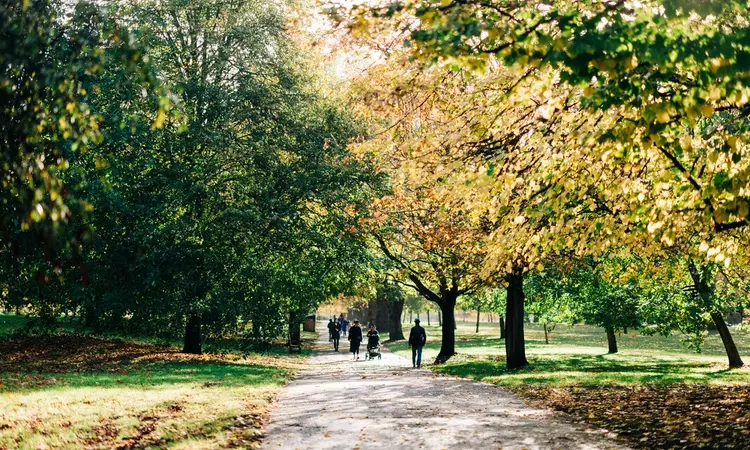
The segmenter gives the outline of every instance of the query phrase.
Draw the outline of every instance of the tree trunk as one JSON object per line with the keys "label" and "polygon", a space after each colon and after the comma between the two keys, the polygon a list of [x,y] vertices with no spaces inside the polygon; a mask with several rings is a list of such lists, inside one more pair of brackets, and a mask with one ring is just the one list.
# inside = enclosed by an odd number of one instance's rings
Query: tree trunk
{"label": "tree trunk", "polygon": [[427,310],[427,325],[430,326],[431,326],[430,319],[430,312],[431,311]]}
{"label": "tree trunk", "polygon": [[506,337],[505,341],[506,353],[506,364],[509,369],[516,369],[528,365],[525,353],[524,328],[523,322],[524,316],[524,305],[523,276],[522,272],[518,271],[507,276],[507,280],[508,284],[507,288],[506,317]]}
{"label": "tree trunk", "polygon": [[377,297],[376,306],[377,309],[375,319],[375,324],[379,332],[386,332],[390,333],[392,330],[391,328],[390,311],[393,302],[389,300],[385,297],[381,295]]}
{"label": "tree trunk", "polygon": [[440,309],[438,312],[438,316],[439,326],[442,327],[442,315]]}
{"label": "tree trunk", "polygon": [[454,296],[445,296],[439,306],[442,311],[443,322],[442,333],[442,342],[440,351],[435,361],[437,363],[444,363],[455,354],[455,322],[454,311],[456,299]]}
{"label": "tree trunk", "polygon": [[549,344],[548,333],[547,324],[546,321],[543,325],[545,340],[545,344]]}
{"label": "tree trunk", "polygon": [[186,326],[184,338],[184,345],[182,351],[183,353],[196,354],[202,354],[201,335],[201,323],[200,318],[196,315],[191,315]]}
{"label": "tree trunk", "polygon": [[480,316],[480,310],[481,309],[477,308],[477,313],[476,328],[475,333],[477,333],[479,332]]}
{"label": "tree trunk", "polygon": [[505,324],[505,320],[503,316],[499,316],[499,320],[500,332],[500,339],[505,339],[506,335]]}
{"label": "tree trunk", "polygon": [[618,352],[616,337],[613,327],[605,327],[608,343],[608,354],[614,354]]}
{"label": "tree trunk", "polygon": [[725,348],[728,358],[730,368],[738,368],[744,365],[733,339],[729,331],[728,327],[721,314],[713,312],[710,315],[719,333]]}
{"label": "tree trunk", "polygon": [[463,321],[466,322],[467,318],[467,311],[465,310],[463,310]]}
{"label": "tree trunk", "polygon": [[412,323],[413,323],[413,316],[412,311],[409,311],[409,322]]}
{"label": "tree trunk", "polygon": [[729,363],[729,368],[738,368],[744,365],[726,323],[720,313],[713,310],[713,298],[715,290],[715,280],[712,279],[709,267],[704,266],[699,270],[693,261],[689,259],[688,264],[688,269],[698,295],[698,299],[702,304],[703,309],[709,311],[713,322],[719,333],[726,351]]}
{"label": "tree trunk", "polygon": [[394,300],[389,302],[389,308],[390,328],[389,341],[404,340],[405,338],[403,332],[401,320],[404,304],[403,300],[398,301]]}

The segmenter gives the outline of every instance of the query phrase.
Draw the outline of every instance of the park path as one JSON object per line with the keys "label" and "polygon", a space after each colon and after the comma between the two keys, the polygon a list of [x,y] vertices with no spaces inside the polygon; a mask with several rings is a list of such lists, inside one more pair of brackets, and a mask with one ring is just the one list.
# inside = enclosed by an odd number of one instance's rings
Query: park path
{"label": "park path", "polygon": [[325,330],[318,342],[305,370],[284,389],[266,427],[262,449],[459,449],[625,449],[622,445],[607,439],[599,432],[566,422],[549,411],[530,407],[522,400],[504,389],[485,383],[434,375],[427,369],[412,369],[410,361],[390,352],[384,351],[381,360],[365,361],[351,361],[346,338],[342,337],[340,353],[333,352]]}

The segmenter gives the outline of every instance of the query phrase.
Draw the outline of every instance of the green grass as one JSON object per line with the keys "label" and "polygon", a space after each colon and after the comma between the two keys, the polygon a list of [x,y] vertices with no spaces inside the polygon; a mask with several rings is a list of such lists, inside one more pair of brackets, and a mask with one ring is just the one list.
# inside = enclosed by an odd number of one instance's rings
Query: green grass
{"label": "green grass", "polygon": [[46,336],[10,336],[10,331],[24,325],[24,319],[13,316],[0,316],[0,354],[0,449],[30,449],[131,448],[137,443],[142,448],[202,448],[249,447],[258,437],[261,418],[277,392],[303,362],[302,358],[285,354],[279,350],[266,355],[228,353],[224,355],[181,355],[176,347],[135,341],[65,334]]}
{"label": "green grass", "polygon": [[0,314],[0,337],[10,335],[24,327],[28,321],[27,317],[20,315],[4,315]]}
{"label": "green grass", "polygon": [[[497,324],[480,324],[480,333],[474,333],[474,323],[459,323],[457,332],[456,355],[447,364],[429,366],[436,372],[483,380],[510,387],[522,385],[547,384],[555,386],[616,384],[693,382],[700,383],[746,383],[750,381],[750,369],[726,371],[726,358],[721,340],[715,332],[708,336],[700,354],[688,350],[681,342],[681,336],[649,336],[633,332],[618,336],[619,354],[608,355],[606,336],[601,328],[585,325],[568,326],[558,325],[550,335],[550,344],[545,344],[543,331],[538,324],[525,324],[527,356],[532,366],[521,370],[507,371],[504,361],[504,341],[500,339]],[[427,327],[428,343],[423,352],[423,359],[429,363],[437,356],[440,346],[441,328]],[[732,330],[735,341],[746,362],[750,364],[750,334]],[[410,359],[410,352],[405,342],[390,343],[388,348]]]}

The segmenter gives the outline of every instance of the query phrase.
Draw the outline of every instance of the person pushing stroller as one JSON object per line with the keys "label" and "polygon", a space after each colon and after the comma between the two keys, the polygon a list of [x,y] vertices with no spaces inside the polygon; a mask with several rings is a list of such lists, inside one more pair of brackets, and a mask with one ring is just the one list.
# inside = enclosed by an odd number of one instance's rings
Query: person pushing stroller
{"label": "person pushing stroller", "polygon": [[379,334],[374,324],[371,324],[369,330],[367,334],[368,339],[367,346],[367,352],[366,356],[370,359],[376,357],[380,358]]}

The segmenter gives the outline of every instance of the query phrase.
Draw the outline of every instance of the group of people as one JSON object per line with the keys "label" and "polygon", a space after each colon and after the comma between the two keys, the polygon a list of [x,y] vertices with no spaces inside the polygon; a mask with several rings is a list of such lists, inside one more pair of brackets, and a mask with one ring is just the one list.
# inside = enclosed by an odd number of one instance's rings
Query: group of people
{"label": "group of people", "polygon": [[[412,362],[414,368],[421,368],[422,351],[427,339],[425,330],[420,324],[420,318],[415,318],[415,326],[411,328],[408,344],[412,351]],[[342,313],[339,318],[335,320],[331,318],[328,324],[329,336],[329,342],[333,342],[334,347],[334,351],[339,352],[339,347],[340,337],[342,333],[346,336],[349,322],[345,318]],[[363,339],[363,332],[360,326],[359,320],[354,320],[352,326],[348,330],[348,339],[350,343],[350,351],[353,355],[352,360],[359,360],[359,348]],[[374,324],[371,324],[367,333],[368,340],[367,347],[368,351],[373,348],[377,348],[379,344],[379,334]]]}

